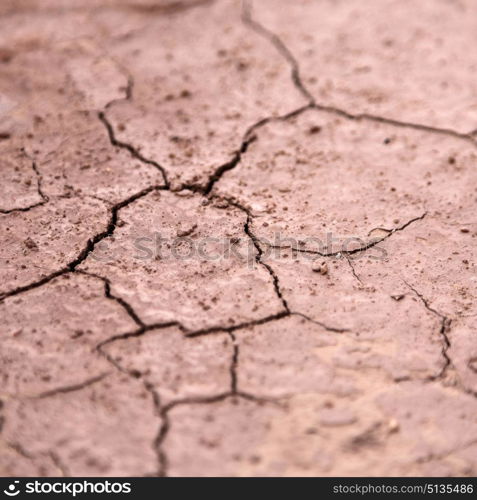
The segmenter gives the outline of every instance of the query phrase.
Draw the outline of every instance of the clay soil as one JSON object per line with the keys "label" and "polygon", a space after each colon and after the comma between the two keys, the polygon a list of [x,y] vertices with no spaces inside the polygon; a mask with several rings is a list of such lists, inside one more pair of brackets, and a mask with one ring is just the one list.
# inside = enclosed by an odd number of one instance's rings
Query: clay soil
{"label": "clay soil", "polygon": [[242,4],[237,0],[1,0],[0,5],[0,474],[8,476],[254,476],[433,475],[472,476],[477,474],[477,92],[477,4],[471,0],[296,0],[263,0]]}

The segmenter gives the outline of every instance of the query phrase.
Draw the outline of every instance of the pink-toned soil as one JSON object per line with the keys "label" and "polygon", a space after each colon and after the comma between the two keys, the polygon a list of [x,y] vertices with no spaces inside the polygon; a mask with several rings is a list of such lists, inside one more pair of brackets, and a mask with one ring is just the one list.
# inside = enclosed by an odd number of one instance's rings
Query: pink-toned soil
{"label": "pink-toned soil", "polygon": [[66,0],[3,0],[0,11],[0,476],[344,476],[477,475],[477,96],[475,89],[477,26],[477,4],[471,0],[373,0],[363,1],[207,0],[87,0],[74,5]]}

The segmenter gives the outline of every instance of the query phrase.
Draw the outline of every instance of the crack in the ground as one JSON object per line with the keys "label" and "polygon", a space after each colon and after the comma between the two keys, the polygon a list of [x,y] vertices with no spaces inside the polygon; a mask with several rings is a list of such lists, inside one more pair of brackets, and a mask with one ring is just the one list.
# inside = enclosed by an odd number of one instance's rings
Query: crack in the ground
{"label": "crack in the ground", "polygon": [[[131,144],[118,140],[113,127],[106,115],[106,110],[118,100],[113,100],[106,105],[105,110],[98,113],[98,117],[106,128],[111,145],[128,151],[132,157],[147,165],[153,166],[161,172],[165,185],[149,187],[114,205],[110,208],[111,216],[106,229],[89,239],[85,247],[75,259],[61,269],[35,282],[0,295],[0,301],[8,297],[40,286],[65,273],[78,272],[100,279],[104,285],[105,297],[119,304],[139,328],[135,331],[116,335],[98,344],[95,349],[118,370],[135,379],[141,378],[152,399],[156,415],[162,420],[153,446],[157,453],[158,467],[157,475],[167,476],[168,460],[163,445],[171,427],[170,411],[180,405],[214,404],[229,398],[242,398],[262,404],[271,400],[241,392],[238,387],[239,349],[234,331],[260,325],[295,315],[312,322],[330,331],[341,333],[348,330],[328,326],[301,313],[291,311],[282,291],[278,276],[270,265],[262,261],[263,251],[262,244],[275,248],[292,248],[271,245],[259,239],[252,231],[253,217],[251,211],[231,199],[226,201],[246,214],[244,232],[256,248],[255,262],[266,270],[272,280],[275,293],[284,309],[276,314],[230,326],[214,326],[193,331],[188,330],[178,321],[146,325],[128,302],[112,293],[109,278],[76,269],[91,253],[99,242],[115,232],[119,210],[155,190],[171,190],[166,171],[159,163],[145,157]],[[172,326],[179,328],[186,337],[196,337],[213,333],[226,333],[232,341],[232,353],[229,372],[230,376],[230,390],[213,396],[184,398],[162,405],[159,394],[140,372],[126,369],[103,349],[108,344],[117,340],[140,336],[151,330]],[[225,173],[237,167],[249,146],[256,138],[254,132],[269,122],[290,119],[309,109],[314,109],[357,121],[371,121],[445,135],[469,141],[476,145],[475,132],[464,134],[451,130],[381,117],[365,113],[353,114],[339,108],[317,104],[301,79],[299,63],[280,38],[253,19],[250,3],[243,2],[242,21],[254,31],[269,41],[287,61],[291,68],[292,81],[309,104],[280,117],[270,117],[262,119],[250,127],[245,134],[239,149],[230,161],[218,167],[204,185],[184,185],[183,188],[208,196]],[[382,242],[396,232],[425,217],[426,213],[410,220],[401,226],[389,230],[387,235],[351,251],[322,252],[299,249],[292,249],[299,252],[312,253],[325,257],[345,255],[355,277],[361,282],[353,267],[350,256],[368,249]],[[452,362],[447,352],[451,345],[448,335],[451,320],[432,308],[424,297],[412,287],[406,283],[422,302],[426,308],[441,319],[442,354],[445,360],[445,365],[440,374],[432,379],[442,379]],[[76,385],[64,386],[41,393],[35,398],[43,398],[78,390],[100,381],[109,373],[105,373]],[[38,191],[43,201],[38,204],[46,203],[49,199],[41,192],[41,176],[33,163],[37,177]],[[132,96],[133,80],[129,77],[124,99],[130,100]],[[33,207],[23,209],[13,209],[25,211]],[[208,3],[200,0],[197,4]]]}
{"label": "crack in the ground", "polygon": [[112,294],[111,289],[111,281],[107,278],[91,272],[82,270],[75,270],[75,272],[88,276],[95,278],[103,282],[104,286],[105,297],[118,303],[126,312],[131,319],[137,324],[139,328],[145,327],[145,325],[139,316],[131,305],[121,297]]}
{"label": "crack in the ground", "polygon": [[272,44],[281,56],[284,57],[290,66],[292,80],[295,86],[309,104],[313,104],[315,99],[303,83],[302,79],[300,75],[300,70],[298,62],[286,45],[279,36],[266,28],[255,20],[253,19],[252,2],[248,0],[243,0],[242,7],[242,19],[243,23],[260,36]]}
{"label": "crack in the ground", "polygon": [[476,131],[468,133],[462,133],[449,128],[434,127],[429,125],[405,121],[384,117],[370,113],[360,113],[354,114],[339,107],[317,103],[311,92],[304,83],[300,73],[300,64],[292,52],[277,34],[267,28],[253,18],[252,0],[243,0],[243,22],[259,35],[269,42],[274,46],[277,51],[288,63],[291,69],[292,82],[309,103],[306,109],[314,109],[336,115],[350,120],[359,121],[370,121],[378,123],[382,123],[396,127],[403,128],[409,128],[426,132],[448,136],[464,140],[471,143],[475,147],[477,144]]}
{"label": "crack in the ground", "polygon": [[[32,170],[34,171],[36,178],[36,182],[37,192],[41,199],[41,200],[31,205],[24,207],[20,207],[9,209],[0,209],[0,214],[8,214],[18,212],[26,212],[32,209],[45,204],[49,201],[49,197],[43,192],[42,187],[42,177],[37,165],[35,161],[30,158]],[[25,151],[22,152],[26,155]]]}
{"label": "crack in the ground", "polygon": [[218,403],[230,398],[231,400],[243,399],[247,401],[251,401],[259,405],[268,404],[281,405],[280,399],[266,398],[259,397],[240,391],[234,392],[230,391],[212,396],[186,398],[173,401],[162,407],[161,411],[162,419],[162,423],[155,441],[156,448],[161,457],[160,466],[158,473],[160,477],[168,477],[168,461],[167,456],[163,448],[164,443],[171,428],[171,422],[169,414],[174,408],[185,405],[205,405]]}
{"label": "crack in the ground", "polygon": [[[41,12],[52,16],[58,14],[64,15],[66,13],[87,13],[94,14],[101,10],[119,9],[132,11],[140,14],[149,15],[161,14],[170,15],[189,10],[202,6],[214,3],[217,0],[196,0],[189,2],[183,2],[176,0],[172,0],[168,2],[161,2],[139,3],[135,2],[114,4],[103,3],[89,7],[86,5],[79,5],[45,6],[41,6]],[[7,10],[2,16],[12,16],[21,13],[26,13],[31,14],[39,12],[38,7],[28,4],[23,5],[19,4]]]}
{"label": "crack in the ground", "polygon": [[[270,316],[236,325],[225,327],[218,326],[190,332],[180,322],[170,322],[161,324],[145,325],[139,318],[131,306],[121,299],[120,303],[128,313],[132,311],[132,318],[136,317],[141,324],[137,331],[116,335],[96,345],[96,350],[119,371],[135,379],[141,378],[146,389],[151,395],[154,405],[156,415],[160,418],[160,425],[152,446],[157,456],[158,468],[155,475],[165,478],[168,474],[168,458],[163,445],[171,427],[170,411],[174,408],[181,405],[211,404],[219,402],[229,398],[240,398],[260,404],[270,403],[280,404],[278,399],[254,395],[240,390],[238,383],[239,357],[239,345],[233,332],[242,328],[251,327],[282,319],[294,315],[301,317],[333,332],[343,332],[347,330],[330,327],[314,320],[301,313],[291,312],[288,308],[280,313]],[[230,390],[213,396],[183,398],[162,405],[160,395],[149,381],[143,377],[142,373],[136,370],[127,369],[103,348],[107,345],[118,340],[125,340],[129,338],[142,336],[150,330],[165,328],[172,326],[179,328],[186,337],[191,338],[213,333],[223,333],[229,335],[232,342],[232,353],[229,370],[230,382]],[[95,275],[91,275],[105,281],[105,296],[111,300],[117,301],[118,297],[112,295],[110,288],[111,284],[108,279]]]}
{"label": "crack in the ground", "polygon": [[231,205],[243,212],[246,216],[246,221],[244,225],[244,232],[252,242],[254,247],[256,250],[255,260],[257,264],[263,267],[271,277],[276,295],[282,304],[284,312],[289,314],[290,310],[286,300],[282,293],[278,276],[276,274],[272,268],[266,263],[262,261],[263,250],[260,244],[260,240],[256,237],[252,231],[251,226],[253,218],[251,211],[237,202],[229,198],[222,198],[225,200]]}
{"label": "crack in the ground", "polygon": [[239,353],[240,355],[239,349],[239,345],[236,337],[233,332],[227,332],[231,340],[233,352],[231,361],[230,366],[231,392],[233,394],[238,394],[238,371]]}
{"label": "crack in the ground", "polygon": [[113,146],[119,148],[124,149],[129,152],[132,157],[145,164],[154,167],[161,172],[164,182],[166,190],[170,188],[170,184],[168,180],[167,174],[164,168],[160,164],[153,160],[147,158],[142,155],[137,148],[128,143],[120,141],[116,136],[114,129],[112,125],[107,118],[105,112],[101,111],[98,113],[98,117],[105,127],[107,131],[108,135],[110,141]]}
{"label": "crack in the ground", "polygon": [[162,2],[155,2],[147,4],[134,2],[122,4],[118,5],[121,9],[130,10],[145,14],[151,15],[159,13],[160,14],[173,14],[186,11],[197,7],[212,4],[217,0],[196,0],[189,2],[184,2],[172,0],[166,3]]}
{"label": "crack in the ground", "polygon": [[[222,401],[228,398],[240,398],[260,404],[270,403],[279,404],[278,399],[258,396],[239,390],[238,385],[239,346],[233,332],[221,331],[230,337],[232,350],[229,369],[230,385],[230,391],[211,396],[198,396],[181,398],[162,405],[160,393],[155,388],[153,384],[139,371],[126,368],[102,348],[113,341],[126,339],[133,336],[137,337],[154,328],[144,327],[133,333],[115,336],[99,344],[96,349],[114,368],[134,379],[141,379],[146,390],[151,396],[156,416],[160,419],[159,429],[152,445],[157,457],[158,469],[154,475],[161,477],[167,476],[168,460],[163,445],[171,426],[169,412],[174,408],[181,405],[210,404]],[[164,324],[155,328],[164,328],[168,326],[181,326],[174,324]]]}
{"label": "crack in the ground", "polygon": [[435,134],[444,135],[470,142],[475,148],[477,145],[477,141],[470,133],[462,133],[452,129],[436,127],[428,125],[394,119],[366,113],[360,113],[354,114],[340,108],[332,106],[322,105],[315,103],[310,108],[340,116],[340,117],[355,121],[369,121],[377,123],[381,123],[400,128],[408,128]]}
{"label": "crack in the ground", "polygon": [[95,384],[101,381],[111,374],[110,372],[106,372],[101,374],[87,379],[83,381],[78,383],[59,387],[49,390],[40,393],[40,394],[34,396],[30,396],[26,399],[43,399],[51,397],[59,394],[63,394],[78,391]]}
{"label": "crack in the ground", "polygon": [[425,297],[410,284],[404,280],[403,281],[406,285],[419,299],[427,310],[440,319],[441,323],[439,333],[442,343],[441,353],[444,360],[444,365],[438,374],[430,376],[427,380],[431,381],[440,380],[445,377],[449,369],[453,367],[453,363],[448,353],[449,348],[452,346],[448,334],[451,324],[451,319],[438,311],[431,306]]}
{"label": "crack in the ground", "polygon": [[371,241],[363,245],[352,250],[342,250],[344,249],[329,252],[325,252],[300,248],[287,245],[274,245],[262,239],[258,239],[259,242],[272,249],[291,250],[295,252],[316,255],[323,257],[337,257],[354,255],[365,251],[375,246],[389,238],[397,232],[402,231],[415,222],[422,220],[426,217],[427,213],[426,211],[422,215],[412,218],[402,225],[392,229],[381,229],[389,233],[380,238]]}
{"label": "crack in the ground", "polygon": [[39,287],[51,281],[58,276],[72,272],[92,253],[99,242],[110,236],[112,236],[117,226],[119,211],[123,208],[154,191],[164,190],[164,186],[150,186],[113,205],[110,209],[110,219],[107,225],[106,229],[90,238],[83,249],[74,260],[71,261],[59,270],[53,272],[37,281],[16,288],[0,295],[0,302],[7,298]]}
{"label": "crack in the ground", "polygon": [[299,115],[309,109],[309,105],[305,105],[279,116],[269,116],[261,119],[249,127],[243,136],[241,144],[239,148],[234,154],[231,160],[220,166],[211,174],[205,184],[182,184],[180,189],[187,189],[201,194],[205,196],[209,196],[215,186],[221,179],[225,173],[236,168],[240,163],[244,154],[247,152],[250,145],[257,140],[257,136],[255,132],[269,123],[276,122],[282,122],[287,121]]}
{"label": "crack in the ground", "polygon": [[350,330],[346,328],[334,327],[320,321],[312,318],[304,313],[298,312],[292,311],[294,312],[290,312],[290,316],[297,316],[302,318],[321,327],[327,331],[329,331],[335,333],[345,333],[350,331]]}
{"label": "crack in the ground", "polygon": [[[124,90],[124,97],[116,99],[111,100],[103,107],[105,111],[118,102],[131,100],[133,96],[134,80],[132,76],[123,65],[119,63],[114,59],[111,58],[111,56],[107,56],[112,59],[115,64],[123,71],[127,74],[127,84]],[[104,111],[102,112],[104,115]],[[109,134],[109,129],[108,132]]]}
{"label": "crack in the ground", "polygon": [[[271,121],[285,121],[297,116],[311,107],[314,101],[301,83],[297,64],[293,57],[284,44],[277,37],[276,44],[281,47],[280,51],[293,66],[292,75],[293,79],[305,98],[308,104],[280,116],[270,116],[260,119],[246,130],[239,147],[232,155],[230,160],[216,168],[213,173],[209,175],[206,183],[184,183],[174,188],[174,191],[185,189],[208,196],[216,184],[226,172],[235,168],[241,161],[242,155],[246,153],[250,144],[256,140],[255,131]],[[130,74],[124,98],[111,101],[105,106],[105,110],[98,113],[98,117],[107,130],[110,142],[113,146],[127,150],[131,156],[144,163],[160,170],[164,180],[166,188],[172,190],[166,169],[156,161],[145,157],[140,153],[139,148],[130,143],[121,141],[117,137],[113,126],[106,116],[106,110],[119,100],[132,100],[134,81]],[[263,29],[252,19],[249,5],[246,0],[243,0],[241,17],[243,24],[262,36],[268,31]],[[210,3],[214,3],[209,0],[199,0],[189,7]]]}
{"label": "crack in the ground", "polygon": [[48,457],[53,465],[58,469],[63,477],[72,477],[66,465],[62,461],[58,454],[52,450],[45,452],[41,452],[37,454],[32,453],[22,446],[19,442],[11,441],[5,441],[1,444],[7,448],[23,459],[27,460],[32,463],[37,459],[43,456]]}
{"label": "crack in the ground", "polygon": [[348,254],[345,254],[345,257],[347,261],[352,273],[355,278],[360,284],[361,285],[363,285],[363,283],[360,277],[357,273],[353,264],[352,259]]}
{"label": "crack in the ground", "polygon": [[209,195],[215,185],[227,171],[234,169],[240,162],[243,154],[245,154],[250,144],[256,140],[256,136],[246,133],[243,140],[240,148],[238,152],[236,152],[232,160],[218,167],[215,171],[209,178],[209,179],[204,187],[192,185],[188,186],[184,186],[185,189],[196,189],[200,192],[205,196]]}

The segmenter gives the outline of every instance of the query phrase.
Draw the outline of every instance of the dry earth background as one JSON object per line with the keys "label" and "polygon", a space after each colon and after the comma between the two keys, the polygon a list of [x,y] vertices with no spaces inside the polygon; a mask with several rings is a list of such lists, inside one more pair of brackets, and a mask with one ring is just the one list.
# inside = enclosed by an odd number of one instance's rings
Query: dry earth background
{"label": "dry earth background", "polygon": [[[476,234],[477,166],[477,3],[470,0],[365,0],[256,0],[253,6],[236,1],[110,0],[0,0],[1,335],[0,474],[5,475],[477,475]],[[137,259],[129,243],[158,233],[170,240],[186,236],[190,242],[224,241],[253,255],[248,261],[239,251],[220,259]],[[337,240],[321,249],[311,237],[324,240],[329,232]],[[342,246],[350,236],[362,239],[351,248]],[[277,249],[273,238],[278,232],[284,239]],[[288,238],[299,244],[291,250]]]}

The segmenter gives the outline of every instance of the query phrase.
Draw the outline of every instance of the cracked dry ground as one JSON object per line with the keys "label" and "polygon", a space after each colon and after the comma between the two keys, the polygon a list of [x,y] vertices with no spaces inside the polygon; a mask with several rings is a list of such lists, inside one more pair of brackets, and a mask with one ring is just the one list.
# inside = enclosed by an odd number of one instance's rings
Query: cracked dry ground
{"label": "cracked dry ground", "polygon": [[[0,9],[1,288],[0,293],[0,474],[9,476],[236,475],[477,475],[477,317],[476,302],[477,100],[474,75],[477,68],[477,5],[472,0],[379,1],[257,0],[254,5],[225,0],[86,0],[77,4],[63,0],[1,0]],[[158,235],[179,249],[175,257],[139,252],[132,244]],[[183,247],[208,250],[186,259]]]}

